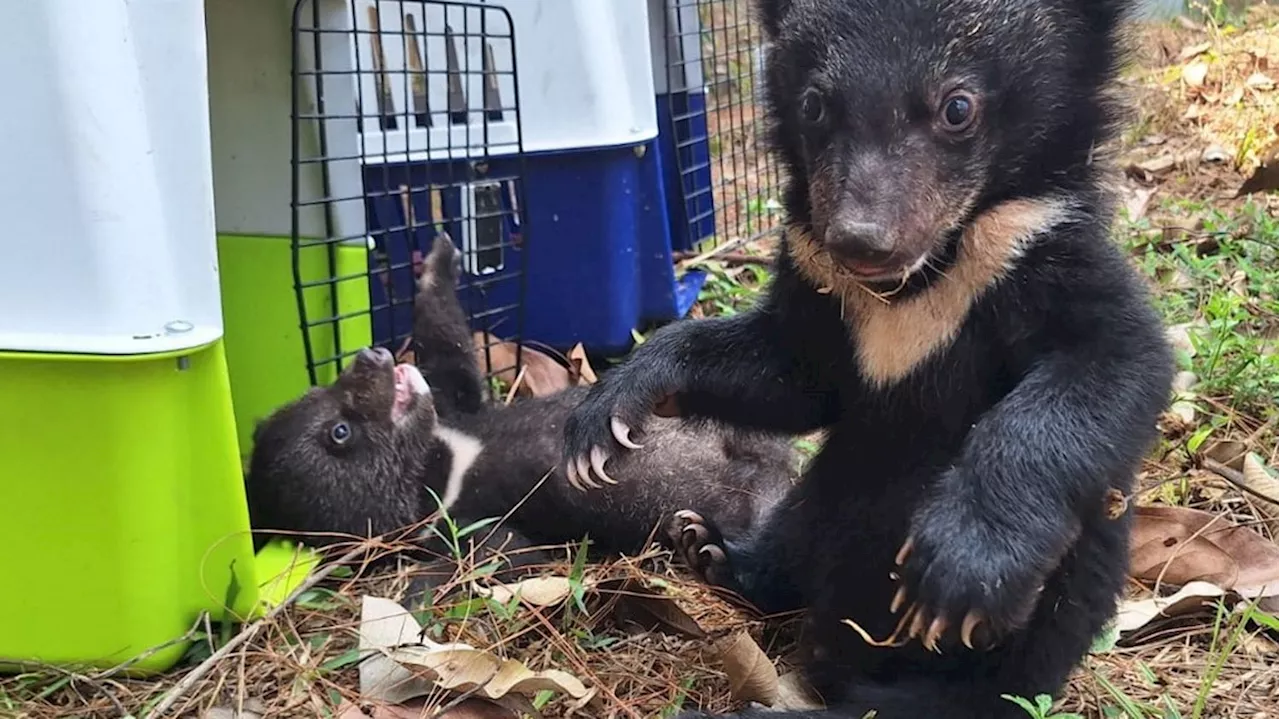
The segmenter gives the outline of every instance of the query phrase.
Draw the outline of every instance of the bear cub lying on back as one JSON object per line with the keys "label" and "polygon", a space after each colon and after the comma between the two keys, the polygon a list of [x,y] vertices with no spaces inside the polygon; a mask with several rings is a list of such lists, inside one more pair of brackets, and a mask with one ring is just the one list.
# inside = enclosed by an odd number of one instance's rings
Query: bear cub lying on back
{"label": "bear cub lying on back", "polygon": [[[692,509],[714,518],[732,542],[786,491],[795,470],[790,442],[779,436],[666,419],[649,426],[644,446],[610,469],[612,484],[599,493],[584,494],[557,468],[565,419],[587,391],[577,387],[549,396],[516,400],[510,406],[486,405],[469,327],[457,298],[458,252],[447,236],[438,236],[426,260],[415,300],[415,341],[419,367],[395,363],[386,349],[364,349],[330,387],[316,387],[260,423],[245,484],[253,528],[261,531],[274,530],[314,544],[331,544],[337,534],[364,536],[388,533],[420,522],[438,510],[437,497],[459,526],[513,512],[493,536],[502,538],[504,550],[562,544],[590,537],[593,556],[641,551],[655,531],[671,521],[673,510]],[[659,530],[657,539],[681,552],[687,544]],[[519,555],[525,565],[543,558],[538,551]]]}

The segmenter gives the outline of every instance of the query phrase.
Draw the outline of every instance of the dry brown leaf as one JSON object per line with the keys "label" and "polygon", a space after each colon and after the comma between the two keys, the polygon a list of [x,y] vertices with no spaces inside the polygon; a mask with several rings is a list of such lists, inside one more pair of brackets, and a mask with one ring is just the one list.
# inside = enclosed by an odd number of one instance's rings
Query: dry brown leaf
{"label": "dry brown leaf", "polygon": [[1176,160],[1172,155],[1166,154],[1136,164],[1138,168],[1147,173],[1153,175],[1162,175],[1172,170],[1176,164]]}
{"label": "dry brown leaf", "polygon": [[337,713],[337,719],[427,719],[434,710],[420,700],[402,705],[389,704],[384,702],[373,702],[367,708],[367,713],[361,706],[345,700],[339,707]]}
{"label": "dry brown leaf", "polygon": [[1191,426],[1195,424],[1198,408],[1196,404],[1192,401],[1184,398],[1173,401],[1170,406],[1169,412],[1174,415],[1179,419],[1183,426]]}
{"label": "dry brown leaf", "polygon": [[1174,395],[1168,411],[1176,416],[1185,424],[1189,425],[1194,423],[1198,411],[1198,407],[1195,402],[1196,397],[1190,390],[1196,383],[1198,379],[1194,373],[1187,371],[1182,371],[1175,374],[1172,390]]}
{"label": "dry brown leaf", "polygon": [[1189,60],[1208,51],[1212,46],[1210,40],[1197,44],[1184,47],[1179,54],[1179,61],[1184,61]]}
{"label": "dry brown leaf", "polygon": [[490,701],[474,698],[468,698],[444,712],[437,715],[434,719],[519,719],[520,713],[511,709]]}
{"label": "dry brown leaf", "polygon": [[1178,153],[1175,159],[1175,165],[1183,167],[1183,169],[1193,169],[1200,163],[1202,156],[1202,151],[1198,151],[1193,149],[1188,149]]}
{"label": "dry brown leaf", "polygon": [[381,649],[399,644],[416,642],[422,630],[420,625],[404,607],[389,599],[366,596],[362,598],[361,618],[358,634],[358,650],[363,658],[359,666],[360,693],[366,700],[397,704],[433,691],[431,684],[420,680],[411,672],[380,653]]}
{"label": "dry brown leaf", "polygon": [[200,719],[262,719],[268,712],[264,703],[259,699],[252,697],[245,700],[239,708],[218,706],[206,710],[200,715]]}
{"label": "dry brown leaf", "polygon": [[1162,287],[1167,290],[1172,290],[1176,291],[1192,289],[1196,286],[1195,281],[1187,274],[1179,268],[1161,268],[1156,272],[1156,277]]}
{"label": "dry brown leaf", "polygon": [[517,594],[523,603],[544,607],[558,605],[572,595],[573,587],[568,577],[554,576],[541,576],[525,579],[515,583],[495,585],[488,587],[475,586],[475,591],[482,596],[491,597],[499,603],[508,604]]}
{"label": "dry brown leaf", "polygon": [[1199,580],[1223,586],[1233,582],[1238,574],[1237,564],[1231,556],[1204,537],[1190,539],[1192,532],[1175,519],[1143,513],[1148,507],[1137,507],[1130,558],[1130,574],[1140,580],[1178,586]]}
{"label": "dry brown leaf", "polygon": [[529,695],[547,690],[567,695],[581,702],[589,701],[595,693],[570,674],[555,669],[534,672],[518,661],[502,658],[462,643],[439,644],[424,638],[421,626],[405,608],[390,599],[366,596],[362,600],[362,613],[359,634],[359,650],[365,657],[360,666],[360,693],[368,699],[396,704],[442,689],[472,693],[482,699],[501,700],[511,695]]}
{"label": "dry brown leaf", "polygon": [[417,646],[403,646],[389,650],[388,656],[397,662],[414,666],[419,676],[430,680],[439,687],[461,692],[472,692],[485,698],[496,699],[511,693],[529,696],[542,691],[551,691],[582,700],[594,693],[586,688],[577,678],[563,671],[552,669],[535,672],[519,661],[500,658],[481,649],[425,644]]}
{"label": "dry brown leaf", "polygon": [[1125,205],[1129,220],[1135,222],[1145,216],[1151,200],[1156,192],[1155,188],[1146,189],[1144,188],[1136,188],[1130,193],[1130,197],[1126,200]]}
{"label": "dry brown leaf", "polygon": [[1217,473],[1206,470],[1192,469],[1187,472],[1186,479],[1189,485],[1196,486],[1199,496],[1209,502],[1219,502],[1230,493],[1233,497],[1236,493],[1230,489],[1231,485]]}
{"label": "dry brown leaf", "polygon": [[[690,639],[704,639],[707,633],[669,597],[658,593],[633,579],[612,579],[601,581],[584,577],[583,585],[596,596],[610,597],[614,599],[613,618],[617,625],[624,628],[648,632],[657,631]],[[572,595],[572,584],[568,578],[556,576],[528,578],[519,582],[488,587],[474,587],[481,596],[492,596],[496,601],[507,603],[518,593],[524,603],[547,608],[563,603]]]}
{"label": "dry brown leaf", "polygon": [[1191,239],[1190,236],[1205,229],[1205,221],[1202,216],[1164,215],[1157,220],[1161,230],[1168,238],[1174,240]]}
{"label": "dry brown leaf", "polygon": [[732,697],[739,702],[757,702],[771,707],[777,702],[779,694],[779,677],[772,663],[751,636],[744,631],[715,643],[714,649],[719,657],[728,680]]}
{"label": "dry brown leaf", "polygon": [[[515,391],[518,396],[547,396],[572,386],[568,369],[548,355],[525,345],[520,351],[521,373],[520,383]],[[513,342],[499,340],[488,333],[476,332],[472,335],[476,346],[477,362],[482,371],[486,371],[486,345],[491,367],[496,371],[496,376],[509,385],[515,383],[518,375],[515,368],[517,344]]]}
{"label": "dry brown leaf", "polygon": [[1245,81],[1245,85],[1250,88],[1264,90],[1273,89],[1276,85],[1276,81],[1272,78],[1261,72],[1253,72]]}
{"label": "dry brown leaf", "polygon": [[1158,617],[1172,617],[1196,611],[1203,607],[1206,603],[1224,596],[1226,592],[1221,588],[1209,582],[1196,581],[1189,583],[1174,594],[1167,597],[1153,597],[1142,599],[1126,600],[1119,606],[1115,622],[1117,629],[1122,632],[1130,632],[1142,628]]}
{"label": "dry brown leaf", "polygon": [[396,353],[394,355],[396,363],[401,364],[408,364],[417,366],[416,353],[414,350],[408,347],[408,341],[406,341],[406,346]]}
{"label": "dry brown leaf", "polygon": [[1201,153],[1199,159],[1206,163],[1224,163],[1229,161],[1232,156],[1223,146],[1214,144],[1206,147]]}
{"label": "dry brown leaf", "polygon": [[[1264,633],[1256,633],[1242,638],[1241,645],[1249,656],[1253,658],[1267,658],[1268,664],[1273,665],[1276,652],[1276,642]],[[1268,719],[1267,714],[1254,714],[1259,719]],[[1272,611],[1259,606],[1260,610],[1268,612]]]}
{"label": "dry brown leaf", "polygon": [[613,616],[615,623],[620,627],[646,632],[657,631],[689,639],[702,639],[707,635],[699,624],[679,607],[670,597],[659,594],[632,579],[603,581],[597,589],[603,594],[613,594],[616,598]]}
{"label": "dry brown leaf", "polygon": [[1243,442],[1232,440],[1218,440],[1207,444],[1203,452],[1204,456],[1238,471],[1242,471],[1245,457],[1248,453],[1248,446]]}
{"label": "dry brown leaf", "polygon": [[579,386],[595,384],[598,380],[597,376],[590,364],[586,355],[585,349],[582,343],[577,343],[567,355],[571,365],[571,381]]}
{"label": "dry brown leaf", "polygon": [[1174,438],[1181,437],[1193,430],[1195,426],[1195,422],[1188,422],[1175,412],[1167,411],[1160,415],[1157,424],[1164,437]]}
{"label": "dry brown leaf", "polygon": [[[601,582],[589,577],[581,580],[587,590],[598,596],[611,597],[615,600],[613,614],[614,622],[621,627],[642,631],[657,631],[690,639],[704,639],[707,633],[669,597],[658,593],[633,579],[610,579]],[[518,582],[487,587],[475,586],[475,591],[482,596],[487,596],[505,604],[518,594],[524,603],[542,608],[560,605],[572,595],[572,584],[568,578],[556,576],[545,576],[526,579]]]}
{"label": "dry brown leaf", "polygon": [[1236,526],[1213,514],[1189,508],[1150,505],[1136,507],[1131,554],[1131,573],[1136,579],[1179,586],[1195,581],[1206,581],[1249,598],[1275,596],[1280,588],[1280,566],[1277,562],[1280,547],[1247,527]]}
{"label": "dry brown leaf", "polygon": [[1209,69],[1208,64],[1202,61],[1196,61],[1184,65],[1182,71],[1182,77],[1188,86],[1197,88],[1203,86],[1206,81]]}
{"label": "dry brown leaf", "polygon": [[1238,297],[1245,298],[1249,298],[1248,283],[1248,276],[1243,270],[1238,270],[1233,272],[1227,284],[1229,290]]}
{"label": "dry brown leaf", "polygon": [[360,706],[346,701],[339,707],[338,719],[519,719],[520,712],[483,699],[468,698],[444,712],[437,714],[438,706],[423,699],[418,699],[397,705],[380,702],[374,703],[369,707],[369,714],[362,711]]}
{"label": "dry brown leaf", "polygon": [[1178,371],[1174,377],[1172,387],[1173,391],[1177,394],[1182,394],[1189,393],[1198,381],[1198,377],[1193,372],[1187,371]]}
{"label": "dry brown leaf", "polygon": [[825,709],[825,705],[801,673],[797,671],[790,671],[779,677],[777,699],[770,708],[779,711],[813,711]]}
{"label": "dry brown leaf", "polygon": [[[1244,478],[1245,485],[1250,489],[1274,502],[1280,501],[1280,481],[1268,471],[1262,459],[1257,454],[1249,453],[1244,459],[1241,470]],[[1258,502],[1259,509],[1274,518],[1278,513],[1277,504],[1265,502]]]}
{"label": "dry brown leaf", "polygon": [[1173,349],[1184,352],[1190,357],[1194,357],[1196,353],[1195,345],[1190,338],[1190,334],[1194,323],[1184,323],[1169,326],[1166,331],[1166,337]]}

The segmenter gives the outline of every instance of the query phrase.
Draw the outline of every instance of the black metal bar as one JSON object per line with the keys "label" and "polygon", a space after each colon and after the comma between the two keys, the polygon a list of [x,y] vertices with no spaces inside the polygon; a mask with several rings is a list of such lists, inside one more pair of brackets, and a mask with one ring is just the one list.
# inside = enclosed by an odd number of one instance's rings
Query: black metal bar
{"label": "black metal bar", "polygon": [[[479,2],[440,0],[379,0],[371,5],[351,2],[341,11],[349,28],[325,27],[316,0],[295,0],[293,29],[292,150],[292,272],[310,382],[319,384],[318,368],[333,365],[339,369],[358,350],[340,330],[348,321],[368,315],[378,343],[397,342],[412,336],[411,308],[417,291],[405,292],[405,280],[414,271],[418,252],[427,253],[432,236],[446,229],[469,258],[460,286],[470,320],[491,331],[515,319],[516,366],[521,364],[530,229],[525,218],[524,155],[514,21],[506,9]],[[338,245],[352,242],[369,245],[369,266],[360,272],[339,272]],[[355,84],[355,108],[335,107],[323,97],[324,83],[336,76]],[[365,282],[372,292],[367,308],[342,310],[338,298],[342,283]],[[355,42],[351,68],[324,67],[322,42]],[[359,165],[359,192],[335,191],[331,164],[341,161]],[[337,121],[354,122],[356,151],[332,154],[328,136]],[[319,207],[325,214],[325,236],[302,238],[301,212]],[[328,254],[327,272],[304,278],[302,253],[312,249]],[[344,203],[359,203],[365,218],[364,226],[339,228],[337,210]],[[308,316],[307,291],[328,287],[329,306],[323,317]],[[322,191],[303,198],[301,168],[319,163]],[[302,156],[301,123],[319,127],[320,148],[314,156]],[[332,332],[332,356],[318,358],[314,332]],[[301,82],[315,82],[315,108],[302,108]],[[307,35],[313,44],[315,67],[302,67],[302,44]],[[445,96],[431,99],[432,80],[445,79]],[[304,27],[303,4],[311,1],[311,27]],[[486,355],[487,375],[500,371]],[[496,13],[500,13],[508,28],[497,28]],[[442,42],[446,68],[438,66]],[[359,13],[370,14],[364,28]],[[494,124],[503,128],[497,140]]]}
{"label": "black metal bar", "polygon": [[[300,195],[300,165],[293,161],[291,169],[291,268],[295,289],[295,293],[304,346],[304,354],[310,383],[314,386],[317,382],[313,350],[309,329],[305,328],[306,315],[305,296],[302,288],[301,265],[299,248],[300,224],[298,199]],[[299,19],[302,7],[309,0],[296,0],[292,15],[291,51],[293,74],[291,78],[291,154],[295,159],[300,153],[300,143],[298,123],[299,103],[299,80],[297,69],[300,63],[298,40],[300,32]]]}
{"label": "black metal bar", "polygon": [[[667,67],[670,115],[668,131],[676,135],[673,143],[683,209],[685,244],[719,247],[729,240],[740,241],[754,239],[772,230],[777,221],[767,201],[777,198],[780,180],[776,165],[760,136],[764,125],[754,97],[760,81],[754,54],[762,38],[746,0],[665,0],[663,17],[664,59]],[[691,86],[684,74],[696,65],[702,68],[703,87]],[[715,226],[707,240],[699,241],[709,218]],[[693,105],[691,94],[702,94],[702,106]],[[690,101],[676,105],[676,89]],[[698,26],[690,26],[686,14],[698,16]]]}

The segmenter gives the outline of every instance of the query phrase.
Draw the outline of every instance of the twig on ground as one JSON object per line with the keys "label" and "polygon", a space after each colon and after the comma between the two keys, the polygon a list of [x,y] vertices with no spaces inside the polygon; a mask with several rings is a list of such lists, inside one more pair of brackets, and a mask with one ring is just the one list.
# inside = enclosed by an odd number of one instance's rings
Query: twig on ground
{"label": "twig on ground", "polygon": [[1248,486],[1243,473],[1217,461],[1209,458],[1203,458],[1202,463],[1204,468],[1223,478],[1240,490],[1254,497],[1274,505],[1280,505],[1276,499],[1265,495]]}
{"label": "twig on ground", "polygon": [[[741,246],[747,242],[747,238],[737,238],[728,241],[716,246],[705,252],[692,256],[677,261],[677,271],[684,270],[690,266],[698,264],[708,259],[725,253]],[[676,255],[689,255],[686,251]],[[672,259],[677,259],[674,255]]]}
{"label": "twig on ground", "polygon": [[504,401],[504,405],[510,405],[515,397],[518,390],[523,383],[526,375],[527,365],[523,363],[519,369],[518,373],[511,385]]}
{"label": "twig on ground", "polygon": [[696,264],[695,260],[700,261],[708,259],[713,259],[728,265],[759,265],[766,266],[771,264],[774,259],[772,255],[754,255],[738,252],[726,252],[710,256],[697,256],[690,252],[675,252],[672,257],[677,261],[689,260],[684,266],[688,267]]}
{"label": "twig on ground", "polygon": [[354,559],[367,550],[361,545],[349,551],[337,560],[315,573],[301,584],[280,603],[245,628],[187,674],[171,689],[163,697],[147,715],[147,719],[157,719],[176,704],[179,699],[205,676],[223,659],[235,649],[252,638],[269,622],[304,593],[329,576],[339,567]]}
{"label": "twig on ground", "polygon": [[121,717],[131,716],[122,703],[115,695],[102,681],[103,675],[95,676],[84,675],[53,664],[23,662],[23,664],[38,668],[55,674],[59,674],[66,677],[74,690],[74,686],[77,682],[88,686],[94,691],[108,700]]}
{"label": "twig on ground", "polygon": [[[175,645],[189,641],[195,636],[197,630],[205,621],[207,614],[202,614],[184,635],[154,647],[127,661],[95,675],[93,679],[98,681],[110,679],[156,654]],[[211,633],[206,632],[206,636],[212,636]]]}

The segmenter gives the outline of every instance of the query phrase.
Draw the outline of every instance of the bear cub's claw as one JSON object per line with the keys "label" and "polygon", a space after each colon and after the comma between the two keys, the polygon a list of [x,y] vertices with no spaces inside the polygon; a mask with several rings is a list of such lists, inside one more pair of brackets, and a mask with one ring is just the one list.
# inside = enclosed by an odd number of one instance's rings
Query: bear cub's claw
{"label": "bear cub's claw", "polygon": [[688,509],[675,512],[668,525],[667,533],[676,553],[687,566],[705,583],[716,586],[726,586],[729,580],[728,558],[723,545],[723,537],[717,528],[696,512]]}
{"label": "bear cub's claw", "polygon": [[988,551],[980,564],[964,558],[980,555],[958,551],[956,545],[966,538],[952,536],[947,544],[936,544],[914,535],[907,538],[894,558],[895,569],[892,576],[901,581],[887,609],[898,618],[899,625],[895,635],[908,641],[918,639],[927,650],[938,652],[947,644],[956,640],[969,649],[982,650],[990,649],[1009,633],[1024,625],[1036,607],[1043,588],[1025,568],[1018,565],[1015,557],[1003,557]]}

